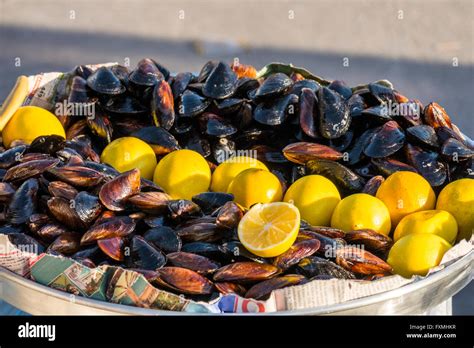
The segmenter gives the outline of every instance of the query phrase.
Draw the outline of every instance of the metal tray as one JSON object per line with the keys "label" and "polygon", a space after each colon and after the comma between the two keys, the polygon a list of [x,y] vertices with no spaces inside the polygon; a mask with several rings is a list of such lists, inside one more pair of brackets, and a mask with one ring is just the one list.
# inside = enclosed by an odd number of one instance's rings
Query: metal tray
{"label": "metal tray", "polygon": [[[329,306],[267,313],[271,315],[360,315],[383,314],[422,314],[447,301],[464,287],[472,280],[474,252],[472,251],[444,269],[425,278],[402,287],[383,293]],[[3,268],[0,268],[0,299],[25,312],[36,315],[256,315],[252,314],[195,314],[149,309],[92,300],[53,289],[21,277]]]}

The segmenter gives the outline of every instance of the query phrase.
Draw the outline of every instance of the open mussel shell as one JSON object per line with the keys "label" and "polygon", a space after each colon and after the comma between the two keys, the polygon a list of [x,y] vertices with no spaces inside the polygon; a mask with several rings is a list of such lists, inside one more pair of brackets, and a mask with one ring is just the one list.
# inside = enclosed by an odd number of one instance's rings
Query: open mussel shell
{"label": "open mussel shell", "polygon": [[438,162],[439,157],[438,153],[428,151],[416,146],[407,143],[406,150],[406,156],[410,164],[429,182],[431,186],[436,187],[440,186],[444,184],[447,178],[447,168],[445,164],[439,161]]}
{"label": "open mussel shell", "polygon": [[18,164],[8,169],[3,178],[3,181],[8,182],[18,183],[30,178],[39,176],[45,171],[58,165],[60,161],[54,158],[52,159],[47,159],[33,160]]}
{"label": "open mussel shell", "polygon": [[0,153],[0,169],[7,169],[16,163],[19,162],[28,147],[25,145],[18,145]]}
{"label": "open mussel shell", "polygon": [[101,213],[103,208],[98,197],[87,192],[81,191],[75,196],[74,201],[74,208],[77,214],[81,220],[84,224],[89,225],[93,223],[97,217],[98,218]]}
{"label": "open mussel shell", "polygon": [[338,138],[346,133],[351,123],[351,117],[349,108],[347,103],[340,94],[326,87],[322,87],[317,91],[319,118],[319,132],[324,138],[331,139]]}
{"label": "open mussel shell", "polygon": [[288,91],[293,85],[293,81],[285,74],[281,73],[275,73],[266,78],[260,87],[256,90],[255,94],[255,98],[260,99],[273,98],[281,95]]}
{"label": "open mussel shell", "polygon": [[231,122],[215,114],[206,112],[199,117],[199,123],[202,130],[205,134],[211,137],[220,137],[218,138],[230,136],[237,132],[237,128],[233,126]]}
{"label": "open mussel shell", "polygon": [[307,240],[298,241],[291,246],[288,250],[274,259],[273,264],[279,268],[285,270],[296,264],[301,260],[306,257],[310,256],[316,252],[317,252],[321,244],[319,240],[315,239],[309,239]]}
{"label": "open mussel shell", "polygon": [[116,237],[124,237],[130,235],[135,229],[136,225],[134,221],[129,217],[111,217],[99,223],[97,223],[88,229],[86,233],[82,237],[81,241],[81,245],[91,244],[98,240],[102,239],[106,239]]}
{"label": "open mussel shell", "polygon": [[246,298],[252,298],[258,300],[264,300],[268,298],[272,291],[283,288],[289,286],[296,285],[304,283],[306,279],[303,275],[293,274],[288,274],[286,275],[266,280],[256,284],[247,291],[245,295]]}
{"label": "open mussel shell", "polygon": [[126,200],[130,197],[138,193],[140,189],[140,173],[139,169],[134,169],[129,171],[128,171],[121,174],[103,185],[100,190],[99,195],[100,200],[107,209],[114,211],[121,211],[125,209]]}
{"label": "open mussel shell", "polygon": [[416,125],[418,126],[413,126],[406,129],[406,134],[409,141],[416,145],[436,150],[439,147],[438,138],[434,128],[428,125]]}
{"label": "open mussel shell", "polygon": [[63,167],[55,167],[48,169],[45,173],[58,180],[63,181],[75,187],[88,188],[96,186],[102,182],[104,178],[103,174],[91,168],[86,167],[82,166],[65,166]]}
{"label": "open mussel shell", "polygon": [[203,212],[208,214],[212,212],[216,209],[222,206],[226,203],[233,200],[235,198],[232,194],[220,192],[203,192],[192,197],[192,201],[200,206],[200,207]]}
{"label": "open mussel shell", "polygon": [[47,250],[48,253],[54,252],[62,254],[72,254],[77,252],[80,248],[80,239],[81,237],[79,233],[73,232],[65,232],[57,237],[49,246]]}
{"label": "open mussel shell", "polygon": [[6,216],[8,221],[12,224],[18,225],[27,222],[30,216],[36,213],[37,201],[36,203],[37,194],[39,187],[37,179],[28,179],[19,187],[12,197],[11,201],[8,208]]}
{"label": "open mussel shell", "polygon": [[385,181],[384,177],[380,175],[376,175],[369,179],[364,186],[362,193],[366,193],[375,196],[377,191],[381,184]]}
{"label": "open mussel shell", "polygon": [[453,138],[448,138],[443,144],[440,153],[447,160],[452,162],[456,162],[468,160],[474,158],[474,149],[468,147],[462,142],[457,139]]}
{"label": "open mussel shell", "polygon": [[215,273],[213,277],[214,281],[219,281],[243,283],[267,280],[276,276],[282,271],[273,265],[254,262],[237,262],[222,267]]}
{"label": "open mussel shell", "polygon": [[81,230],[86,228],[86,224],[81,220],[76,211],[74,207],[75,205],[72,201],[59,197],[53,197],[47,200],[47,205],[49,212],[55,219],[69,228],[74,231]]}
{"label": "open mussel shell", "polygon": [[358,175],[346,167],[339,163],[332,161],[321,159],[316,160],[311,160],[306,163],[306,168],[310,174],[318,174],[324,176],[334,182],[339,189],[345,192],[350,193],[356,193],[361,191],[365,183],[363,179]]}
{"label": "open mussel shell", "polygon": [[254,111],[253,116],[254,120],[264,125],[272,126],[281,125],[288,118],[290,106],[298,102],[298,96],[294,94],[289,94],[277,98],[270,101],[263,102],[257,105]]}
{"label": "open mussel shell", "polygon": [[163,192],[153,191],[148,192],[140,192],[131,196],[126,199],[128,204],[141,211],[151,214],[160,214],[164,213],[168,211],[168,202],[172,199],[169,195]]}
{"label": "open mussel shell", "polygon": [[161,80],[155,86],[152,94],[151,107],[151,111],[154,124],[158,127],[158,126],[162,127],[167,130],[171,129],[175,121],[174,101],[173,94],[168,82]]}
{"label": "open mussel shell", "polygon": [[219,268],[220,268],[220,264],[206,257],[192,253],[182,252],[175,252],[167,254],[168,263],[174,266],[179,267],[186,268],[194,271],[200,274],[210,274],[214,272]]}
{"label": "open mussel shell", "polygon": [[364,249],[351,246],[345,246],[347,247],[340,248],[336,250],[336,263],[347,270],[359,275],[368,275],[386,273],[391,273],[393,268],[380,258],[365,250]]}
{"label": "open mussel shell", "polygon": [[237,227],[244,214],[243,209],[239,205],[232,201],[228,201],[219,209],[218,214],[216,218],[216,225],[222,228],[231,229]]}
{"label": "open mussel shell", "polygon": [[373,230],[369,229],[358,230],[350,231],[345,234],[344,238],[349,244],[354,245],[362,245],[369,251],[382,258],[386,258],[385,257],[392,246],[393,242],[391,238],[383,234],[378,233]]}
{"label": "open mussel shell", "polygon": [[237,76],[227,63],[219,62],[212,70],[207,78],[202,90],[204,95],[207,97],[215,99],[223,99],[229,97],[234,93],[236,88]]}
{"label": "open mussel shell", "polygon": [[213,283],[198,273],[186,268],[176,267],[164,267],[157,270],[159,276],[155,281],[160,285],[175,291],[187,294],[194,294],[198,295],[203,294],[211,294],[214,288]]}
{"label": "open mussel shell", "polygon": [[164,266],[167,261],[166,256],[152,245],[146,241],[143,237],[135,235],[130,242],[130,257],[125,261],[129,265],[140,269],[151,270],[156,270]]}
{"label": "open mussel shell", "polygon": [[65,140],[62,136],[56,135],[49,135],[45,136],[40,136],[34,139],[28,148],[28,153],[41,153],[45,154],[54,155],[65,147]]}
{"label": "open mussel shell", "polygon": [[297,142],[299,143],[288,144],[282,151],[284,156],[290,161],[299,164],[306,164],[309,160],[322,159],[336,161],[342,158],[343,154],[327,146],[315,143],[303,142]]}
{"label": "open mussel shell", "polygon": [[146,232],[143,236],[145,240],[164,252],[167,253],[171,253],[180,251],[182,246],[182,242],[180,238],[174,231],[172,228],[165,226],[160,226],[158,227],[152,228]]}
{"label": "open mussel shell", "polygon": [[101,239],[96,242],[101,251],[112,259],[118,261],[124,261],[124,252],[125,242],[123,237],[114,237],[106,239]]}
{"label": "open mussel shell", "polygon": [[402,148],[405,143],[405,135],[403,131],[395,121],[389,121],[375,131],[370,140],[364,149],[364,153],[369,157],[374,158],[383,158],[389,156],[393,154]]}
{"label": "open mussel shell", "polygon": [[417,172],[417,170],[412,166],[392,158],[372,158],[371,162],[374,166],[378,172],[387,177],[396,172],[400,171],[404,171]]}
{"label": "open mussel shell", "polygon": [[132,133],[131,136],[136,137],[144,141],[149,144],[157,155],[163,155],[176,150],[180,149],[180,145],[173,135],[164,128],[153,126],[142,128]]}
{"label": "open mussel shell", "polygon": [[39,254],[43,253],[45,250],[44,246],[34,238],[24,233],[9,233],[8,236],[9,241],[14,245],[21,251]]}
{"label": "open mussel shell", "polygon": [[178,112],[179,116],[184,117],[193,117],[198,115],[204,112],[208,108],[211,103],[211,101],[190,90],[186,90],[181,96],[180,101],[178,107]]}
{"label": "open mussel shell", "polygon": [[356,279],[354,273],[343,268],[332,261],[327,259],[316,256],[312,256],[303,259],[297,264],[296,271],[304,275],[309,278],[312,278],[320,276],[329,276],[330,278],[347,279]]}
{"label": "open mussel shell", "polygon": [[100,67],[92,74],[87,78],[87,83],[88,87],[98,94],[103,95],[107,95],[111,96],[120,94],[125,91],[125,87],[122,82],[114,73],[110,68],[106,67]]}

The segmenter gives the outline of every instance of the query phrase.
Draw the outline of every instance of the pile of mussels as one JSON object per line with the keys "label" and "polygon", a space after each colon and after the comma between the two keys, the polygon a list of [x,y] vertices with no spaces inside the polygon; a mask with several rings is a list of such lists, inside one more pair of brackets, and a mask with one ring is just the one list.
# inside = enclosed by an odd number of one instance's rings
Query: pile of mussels
{"label": "pile of mussels", "polygon": [[122,136],[135,136],[150,144],[159,158],[176,149],[186,148],[198,151],[207,159],[211,168],[239,151],[252,150],[281,180],[284,188],[305,174],[320,174],[332,180],[344,195],[359,192],[375,193],[383,178],[397,171],[419,172],[437,191],[452,180],[472,175],[474,150],[473,142],[454,125],[443,108],[434,102],[423,107],[418,100],[411,100],[399,93],[385,80],[351,88],[340,81],[327,81],[301,68],[275,63],[267,66],[258,73],[252,66],[211,61],[205,64],[198,76],[188,72],[172,76],[166,68],[151,59],[142,59],[133,71],[121,66],[102,67],[94,71],[86,66],[77,67],[67,86],[58,93],[58,102],[95,106],[94,118],[71,112],[57,115],[66,129],[67,139],[56,136],[41,136],[28,145],[16,142],[13,147],[0,153],[0,204],[2,208],[0,233],[7,234],[14,244],[34,247],[36,251],[71,257],[87,266],[110,265],[125,267],[141,273],[155,286],[196,299],[208,300],[220,293],[233,293],[257,299],[266,299],[272,290],[314,279],[376,279],[391,274],[391,267],[384,261],[392,244],[390,238],[370,230],[362,230],[345,233],[339,229],[309,225],[303,221],[297,241],[287,252],[273,259],[264,259],[249,253],[239,242],[235,229],[245,211],[232,201],[232,194],[207,191],[188,200],[174,200],[154,183],[141,178],[138,170],[120,173],[100,161],[99,155],[108,142]]}

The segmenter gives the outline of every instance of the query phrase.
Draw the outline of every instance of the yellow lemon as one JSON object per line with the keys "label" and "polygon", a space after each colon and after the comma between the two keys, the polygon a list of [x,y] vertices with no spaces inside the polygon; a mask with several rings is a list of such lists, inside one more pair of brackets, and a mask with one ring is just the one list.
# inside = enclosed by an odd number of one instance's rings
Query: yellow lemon
{"label": "yellow lemon", "polygon": [[276,203],[258,204],[254,205],[244,216],[241,220],[238,226],[238,236],[240,241],[244,247],[254,254],[263,257],[275,257],[287,251],[295,241],[299,231],[300,223],[300,214],[297,208],[292,204],[281,202]]}
{"label": "yellow lemon", "polygon": [[204,157],[197,152],[190,150],[184,149],[171,152],[161,159],[156,167],[153,178],[154,182],[159,185],[169,194],[175,199],[190,199],[195,195],[209,190],[211,178],[211,172],[208,164]]}
{"label": "yellow lemon", "polygon": [[303,219],[312,225],[319,226],[329,226],[334,209],[341,199],[339,192],[336,187],[331,181],[324,177],[319,175],[308,175],[296,180],[288,189],[284,197],[284,201],[294,204],[299,210]]}
{"label": "yellow lemon", "polygon": [[383,201],[389,210],[393,228],[397,225],[404,216],[418,211],[434,209],[436,198],[435,194],[429,183],[420,175],[416,173],[405,171],[400,171],[389,176],[381,185],[377,191],[376,197]]}
{"label": "yellow lemon", "polygon": [[427,274],[429,269],[439,265],[444,254],[450,249],[451,245],[444,239],[435,234],[424,233],[420,234],[408,234],[397,241],[392,247],[389,253],[387,261],[393,269],[395,273],[409,279],[414,274],[423,276]]}
{"label": "yellow lemon", "polygon": [[391,224],[389,211],[382,201],[368,194],[362,193],[357,194],[353,194],[345,198],[338,203],[333,213],[331,220],[331,226],[335,228],[341,229],[347,232],[360,229],[371,229],[379,233],[386,235],[390,234]]}
{"label": "yellow lemon", "polygon": [[142,177],[151,181],[157,163],[156,156],[150,145],[140,139],[133,137],[123,137],[115,140],[106,146],[101,155],[101,160],[102,162],[110,165],[120,172],[123,172],[138,168]]}
{"label": "yellow lemon", "polygon": [[436,208],[447,211],[454,216],[458,224],[459,232],[457,238],[458,241],[464,238],[469,241],[474,231],[474,179],[465,178],[452,182],[445,187],[443,189],[440,193],[437,201]]}
{"label": "yellow lemon", "polygon": [[51,135],[58,135],[64,137],[66,137],[64,129],[57,117],[50,112],[42,108],[34,106],[25,106],[19,108],[12,117],[3,130],[2,134],[4,146],[8,148],[14,140],[21,140],[29,144],[36,138],[40,136]]}
{"label": "yellow lemon", "polygon": [[217,167],[212,174],[211,191],[218,192],[226,192],[230,183],[238,174],[247,169],[254,168],[268,170],[268,168],[260,161],[254,158],[245,156],[235,156],[225,161],[219,165]]}
{"label": "yellow lemon", "polygon": [[413,213],[404,217],[397,226],[394,232],[394,242],[408,234],[425,233],[435,234],[443,238],[452,245],[455,242],[458,230],[458,225],[453,215],[443,210],[427,210]]}
{"label": "yellow lemon", "polygon": [[229,185],[227,192],[233,194],[235,202],[236,202],[246,208],[250,207],[256,203],[267,203],[281,201],[282,197],[282,189],[280,181],[275,175],[268,171],[263,169],[247,169],[236,176]]}

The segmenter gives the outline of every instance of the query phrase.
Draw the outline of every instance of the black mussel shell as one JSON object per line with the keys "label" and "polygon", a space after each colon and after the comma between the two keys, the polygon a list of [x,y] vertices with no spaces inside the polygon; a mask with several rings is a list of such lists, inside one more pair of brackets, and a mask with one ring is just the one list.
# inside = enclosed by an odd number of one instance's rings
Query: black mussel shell
{"label": "black mussel shell", "polygon": [[364,149],[369,143],[371,139],[377,128],[372,128],[364,131],[361,136],[360,136],[354,140],[353,145],[348,151],[348,157],[347,164],[352,165],[359,163],[364,157],[365,159],[364,153]]}
{"label": "black mussel shell", "polygon": [[244,99],[236,98],[226,98],[226,99],[219,101],[215,101],[215,103],[220,115],[225,115],[233,113],[238,111],[243,103],[244,103]]}
{"label": "black mussel shell", "polygon": [[280,125],[287,119],[289,111],[289,105],[298,103],[298,96],[294,94],[290,94],[274,99],[270,101],[261,103],[255,108],[253,116],[254,120],[262,124],[271,126]]}
{"label": "black mussel shell", "polygon": [[406,133],[408,140],[417,145],[435,150],[435,149],[439,148],[438,138],[436,132],[431,126],[427,125],[416,125],[418,126],[413,126],[406,129]]}
{"label": "black mussel shell", "polygon": [[364,109],[366,109],[366,105],[363,98],[358,94],[353,94],[347,101],[350,112],[350,114],[352,118],[357,117],[361,115]]}
{"label": "black mussel shell", "polygon": [[165,253],[168,253],[180,251],[182,246],[182,242],[180,238],[174,231],[172,228],[165,226],[159,226],[161,227],[156,227],[149,230],[143,235],[144,239]]}
{"label": "black mussel shell", "polygon": [[209,75],[203,87],[203,94],[207,97],[215,99],[222,99],[226,98],[230,96],[234,93],[236,88],[237,76],[227,63],[219,62],[214,68]]}
{"label": "black mussel shell", "polygon": [[252,91],[256,91],[260,85],[259,81],[256,79],[251,78],[247,77],[242,77],[237,80],[236,86],[236,90],[234,94],[234,96],[243,97],[241,98],[246,98],[248,97],[248,93]]}
{"label": "black mussel shell", "polygon": [[328,88],[333,90],[340,94],[343,98],[347,100],[348,99],[352,96],[352,91],[350,87],[346,85],[347,84],[343,81],[339,80],[333,80],[328,86]]}
{"label": "black mussel shell", "polygon": [[187,243],[182,246],[181,251],[192,253],[210,258],[210,259],[221,260],[223,259],[224,255],[217,244],[204,242],[190,242],[192,243]]}
{"label": "black mussel shell", "polygon": [[156,126],[160,126],[167,130],[169,130],[173,125],[175,121],[174,102],[173,94],[169,85],[166,81],[163,80],[158,82],[154,88],[152,96],[151,106],[151,110],[154,123]]}
{"label": "black mussel shell", "polygon": [[109,143],[112,139],[113,128],[109,116],[105,114],[102,110],[96,110],[94,117],[87,117],[87,124],[92,133],[97,136],[104,139]]}
{"label": "black mussel shell", "polygon": [[192,201],[200,206],[202,211],[205,213],[210,213],[216,209],[224,205],[225,203],[234,199],[234,197],[232,194],[220,192],[205,192],[196,195],[192,197]]}
{"label": "black mussel shell", "polygon": [[86,80],[93,72],[93,71],[89,66],[85,65],[78,65],[74,70],[75,75],[80,77]]}
{"label": "black mussel shell", "polygon": [[182,95],[188,86],[190,82],[194,79],[194,75],[192,73],[188,72],[183,72],[179,73],[174,77],[173,82],[171,87],[172,89],[172,93],[175,99],[176,99]]}
{"label": "black mussel shell", "polygon": [[214,160],[219,164],[236,155],[236,147],[235,142],[226,138],[222,137],[223,138],[220,138],[211,145],[212,149],[211,149]]}
{"label": "black mussel shell", "polygon": [[120,65],[115,65],[111,67],[111,69],[114,73],[122,82],[125,86],[128,86],[129,80],[129,76],[130,72],[128,68],[126,66]]}
{"label": "black mussel shell", "polygon": [[33,140],[28,149],[28,153],[43,153],[53,155],[58,151],[62,150],[65,145],[65,140],[62,136],[56,135],[49,135],[47,136],[40,136]]}
{"label": "black mussel shell", "polygon": [[140,103],[137,99],[131,96],[127,95],[125,96],[121,96],[109,99],[105,104],[101,104],[104,109],[112,114],[121,116],[124,115],[133,115],[137,116],[146,114],[147,108]]}
{"label": "black mussel shell", "polygon": [[8,235],[9,241],[13,244],[20,250],[24,252],[39,254],[43,253],[45,250],[43,246],[37,240],[30,236],[23,233],[12,233]]}
{"label": "black mussel shell", "polygon": [[314,91],[308,88],[303,88],[300,93],[299,106],[299,120],[301,128],[304,133],[310,137],[315,138],[318,136],[317,131],[317,121],[315,113],[315,108],[317,101]]}
{"label": "black mussel shell", "polygon": [[293,81],[285,74],[281,73],[276,73],[269,76],[256,91],[254,97],[259,99],[268,98],[273,98],[281,95],[288,91],[293,85]]}
{"label": "black mussel shell", "polygon": [[150,87],[155,85],[159,81],[165,79],[163,75],[155,64],[154,61],[148,58],[144,58],[138,62],[137,67],[130,73],[129,77],[129,81],[137,85],[142,86],[146,86]]}
{"label": "black mussel shell", "polygon": [[417,172],[415,168],[407,164],[391,158],[371,158],[371,162],[377,170],[381,174],[385,176],[389,176],[394,173],[400,171],[404,171]]}
{"label": "black mussel shell", "polygon": [[15,164],[20,161],[28,146],[24,145],[18,145],[20,146],[13,147],[1,153],[0,154],[0,169],[7,169]]}
{"label": "black mussel shell", "polygon": [[91,161],[84,161],[84,166],[95,170],[103,175],[106,181],[108,181],[114,178],[120,174],[116,169],[109,165],[104,163],[99,163]]}
{"label": "black mussel shell", "polygon": [[210,74],[213,70],[218,64],[220,62],[216,61],[208,61],[202,68],[197,78],[197,82],[202,83],[204,83],[207,79]]}
{"label": "black mussel shell", "polygon": [[338,138],[346,133],[349,128],[351,121],[350,111],[347,103],[340,94],[326,87],[323,87],[318,90],[317,94],[319,111],[319,132],[324,138],[331,139]]}
{"label": "black mussel shell", "polygon": [[351,272],[345,269],[338,265],[334,262],[320,257],[315,256],[311,256],[300,261],[297,267],[297,272],[302,274],[309,278],[320,276],[328,276],[332,278],[345,279],[355,279],[355,275]]}
{"label": "black mussel shell", "polygon": [[125,91],[125,87],[122,83],[120,79],[116,76],[110,68],[105,67],[101,67],[88,77],[87,82],[88,87],[92,89],[95,93],[106,95],[117,95],[122,93]]}
{"label": "black mussel shell", "polygon": [[76,212],[79,217],[84,223],[88,225],[92,223],[100,214],[103,208],[98,197],[87,192],[81,190],[74,199],[74,208]]}
{"label": "black mussel shell", "polygon": [[156,270],[162,267],[166,264],[166,256],[161,252],[140,236],[135,236],[131,239],[130,246],[130,256],[126,258],[126,262],[129,266],[147,270]]}
{"label": "black mussel shell", "polygon": [[37,179],[28,179],[20,186],[13,196],[6,215],[8,221],[13,224],[21,224],[27,222],[30,216],[36,212],[36,200],[37,194],[39,187]]}
{"label": "black mussel shell", "polygon": [[183,147],[197,152],[201,154],[203,157],[207,157],[211,155],[211,147],[209,141],[196,132],[193,132],[191,135],[187,136],[186,140],[183,142]]}
{"label": "black mussel shell", "polygon": [[407,144],[406,149],[406,155],[408,160],[423,177],[429,182],[431,186],[436,187],[440,186],[444,184],[447,178],[447,168],[445,164],[438,161],[439,155],[435,152],[431,152],[410,144]]}
{"label": "black mussel shell", "polygon": [[336,162],[328,160],[319,159],[317,160],[311,160],[306,163],[307,170],[312,174],[318,174],[326,177],[335,183],[338,188],[344,192],[351,193],[355,193],[360,192],[363,188],[365,183],[363,179],[358,175],[346,167]]}
{"label": "black mussel shell", "polygon": [[298,81],[294,83],[290,90],[290,92],[299,96],[304,88],[308,88],[316,94],[316,93],[319,89],[321,86],[319,83],[313,80],[305,79]]}
{"label": "black mussel shell", "polygon": [[375,131],[369,142],[364,149],[364,153],[369,157],[374,158],[383,158],[389,156],[393,154],[402,148],[405,142],[405,135],[403,131],[399,126],[396,121],[389,121]]}
{"label": "black mussel shell", "polygon": [[23,181],[32,177],[36,177],[40,175],[44,172],[55,167],[59,164],[59,160],[55,158],[49,159],[43,159],[33,160],[21,163],[8,169],[3,178],[3,181],[15,183],[20,183]]}
{"label": "black mussel shell", "polygon": [[201,116],[199,117],[199,121],[202,131],[207,135],[213,137],[226,137],[234,134],[237,132],[237,128],[232,125],[231,122],[217,115],[210,113],[206,112]]}
{"label": "black mussel shell", "polygon": [[374,125],[384,124],[384,123],[392,120],[391,116],[389,115],[390,113],[386,105],[385,104],[381,105],[373,106],[363,110],[361,112],[364,117],[365,120]]}
{"label": "black mussel shell", "polygon": [[345,134],[338,138],[327,140],[327,145],[338,151],[344,151],[351,145],[354,135],[354,131],[350,128]]}
{"label": "black mussel shell", "polygon": [[462,142],[454,138],[448,138],[443,144],[441,148],[440,154],[449,161],[453,162],[457,162],[466,160],[474,158],[474,150],[468,147]]}
{"label": "black mussel shell", "polygon": [[381,84],[377,83],[370,83],[368,86],[369,90],[373,97],[380,103],[386,103],[395,101],[394,93],[393,89]]}
{"label": "black mussel shell", "polygon": [[138,138],[144,141],[149,144],[157,155],[162,155],[180,149],[178,142],[172,134],[165,129],[160,127],[151,126],[142,128],[132,133],[131,136]]}
{"label": "black mussel shell", "polygon": [[196,116],[202,113],[207,109],[211,102],[211,101],[203,97],[196,93],[189,90],[187,90],[181,95],[180,102],[178,108],[178,113],[180,117],[191,117]]}

